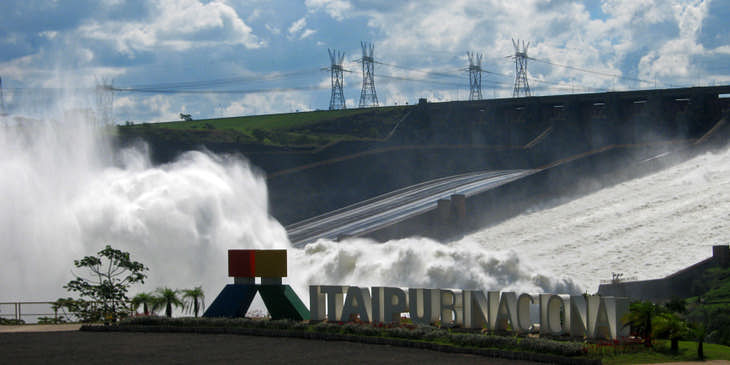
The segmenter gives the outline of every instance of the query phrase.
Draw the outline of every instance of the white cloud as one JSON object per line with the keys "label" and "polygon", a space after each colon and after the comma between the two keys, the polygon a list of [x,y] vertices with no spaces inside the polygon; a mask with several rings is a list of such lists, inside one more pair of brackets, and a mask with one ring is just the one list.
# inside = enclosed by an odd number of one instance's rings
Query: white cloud
{"label": "white cloud", "polygon": [[307,17],[302,17],[292,23],[288,29],[289,37],[290,39],[297,38],[300,40],[307,38],[316,33],[314,29],[305,28],[307,24]]}
{"label": "white cloud", "polygon": [[277,35],[281,33],[281,30],[277,27],[270,24],[265,24],[265,28],[271,33],[275,35]]}
{"label": "white cloud", "polygon": [[[142,103],[149,111],[153,115],[154,115],[153,119],[157,121],[165,121],[178,120],[180,111],[172,111],[172,102],[169,96],[159,95],[153,95],[155,96],[148,97],[143,100]],[[183,108],[181,111],[185,109]]]}
{"label": "white cloud", "polygon": [[293,35],[299,32],[306,26],[307,22],[306,17],[302,17],[292,23],[288,30],[289,35]]}
{"label": "white cloud", "polygon": [[272,92],[270,93],[246,94],[243,98],[233,101],[229,105],[216,109],[216,114],[222,116],[234,116],[264,114],[309,110],[308,102],[309,98],[305,93],[297,92]]}
{"label": "white cloud", "polygon": [[58,32],[56,31],[43,31],[38,33],[39,36],[46,38],[50,40],[51,40],[55,39],[58,34]]}
{"label": "white cloud", "polygon": [[300,36],[299,39],[304,39],[316,33],[316,31],[311,29],[305,29]]}
{"label": "white cloud", "polygon": [[305,5],[312,11],[323,10],[333,18],[337,20],[342,20],[346,17],[346,13],[351,10],[352,6],[350,2],[345,0],[306,0]]}
{"label": "white cloud", "polygon": [[79,32],[81,37],[111,42],[119,52],[133,57],[137,51],[149,51],[159,48],[166,48],[176,50],[184,50],[197,47],[219,44],[242,45],[247,48],[260,48],[263,44],[248,25],[243,21],[232,7],[221,1],[203,3],[197,0],[158,0],[153,3],[151,11],[154,17],[140,21],[129,22],[115,21],[93,21],[80,27]]}

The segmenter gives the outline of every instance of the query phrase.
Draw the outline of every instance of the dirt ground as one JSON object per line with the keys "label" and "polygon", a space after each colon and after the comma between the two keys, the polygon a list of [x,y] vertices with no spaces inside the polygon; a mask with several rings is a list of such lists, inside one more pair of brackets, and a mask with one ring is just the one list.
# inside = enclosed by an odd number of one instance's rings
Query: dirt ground
{"label": "dirt ground", "polygon": [[322,341],[291,338],[273,338],[269,337],[217,334],[94,332],[67,331],[55,332],[5,332],[0,332],[0,364],[82,363],[87,364],[113,363],[136,364],[246,363],[261,364],[362,364],[504,364],[509,365],[536,364],[529,362],[487,358],[471,355],[442,353],[428,350],[334,341]]}

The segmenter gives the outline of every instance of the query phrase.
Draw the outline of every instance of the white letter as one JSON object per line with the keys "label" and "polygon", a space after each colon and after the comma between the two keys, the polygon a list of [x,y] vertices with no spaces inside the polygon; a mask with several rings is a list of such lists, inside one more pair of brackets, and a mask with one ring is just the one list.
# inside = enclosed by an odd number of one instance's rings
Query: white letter
{"label": "white letter", "polygon": [[505,292],[502,293],[497,314],[496,325],[496,330],[507,330],[508,328],[507,323],[509,322],[512,328],[514,329],[518,326],[517,309],[517,303],[516,294],[513,292]]}
{"label": "white letter", "polygon": [[463,325],[463,312],[462,295],[456,295],[452,290],[440,290],[440,309],[441,323],[446,324],[452,322],[457,325]]}
{"label": "white letter", "polygon": [[530,304],[534,303],[533,297],[529,294],[524,293],[520,295],[517,301],[517,329],[522,332],[529,332],[531,326],[530,315]]}
{"label": "white letter", "polygon": [[464,308],[463,314],[464,318],[464,328],[482,328],[488,326],[489,310],[487,299],[482,291],[470,290],[464,290],[462,292]]}
{"label": "white letter", "polygon": [[343,322],[347,322],[351,321],[353,315],[359,315],[360,320],[363,322],[369,322],[372,315],[372,311],[370,293],[368,289],[351,286],[348,289],[346,298],[340,319]]}
{"label": "white letter", "polygon": [[438,289],[408,289],[409,298],[410,318],[415,323],[425,325],[430,325],[439,320],[439,313],[436,309],[440,302],[439,293]]}
{"label": "white letter", "polygon": [[343,305],[343,293],[346,287],[340,286],[321,286],[321,291],[327,295],[327,319],[330,321],[338,321],[341,317]]}
{"label": "white letter", "polygon": [[408,310],[407,296],[403,290],[399,288],[385,287],[383,290],[383,302],[384,306],[382,310],[383,318],[383,322],[391,322],[398,323],[400,320],[401,313]]}
{"label": "white letter", "polygon": [[320,286],[309,286],[310,306],[310,321],[322,321],[326,319],[326,313],[325,300],[326,296],[320,291]]}

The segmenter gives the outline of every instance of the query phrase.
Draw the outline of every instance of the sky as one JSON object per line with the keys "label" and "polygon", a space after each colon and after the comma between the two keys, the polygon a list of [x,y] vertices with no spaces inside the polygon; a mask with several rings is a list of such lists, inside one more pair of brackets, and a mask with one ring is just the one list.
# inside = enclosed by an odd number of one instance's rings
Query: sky
{"label": "sky", "polygon": [[93,91],[99,83],[113,86],[113,123],[179,120],[180,113],[191,114],[193,119],[328,109],[331,94],[328,49],[345,51],[344,93],[347,107],[357,107],[362,85],[360,41],[372,42],[375,50],[375,83],[380,105],[415,103],[421,96],[433,101],[466,100],[469,96],[467,52],[483,53],[482,93],[485,98],[512,96],[515,72],[513,38],[529,42],[528,81],[535,95],[723,84],[730,84],[730,1],[631,0],[624,1],[472,0],[433,1],[363,0],[74,0],[13,0],[0,2],[0,66],[5,112],[20,113],[21,106],[35,103],[61,87]]}

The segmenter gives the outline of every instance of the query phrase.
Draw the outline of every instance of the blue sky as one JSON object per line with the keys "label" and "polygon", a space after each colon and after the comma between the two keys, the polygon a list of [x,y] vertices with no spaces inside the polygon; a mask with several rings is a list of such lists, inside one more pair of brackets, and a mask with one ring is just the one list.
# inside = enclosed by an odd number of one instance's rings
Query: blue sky
{"label": "blue sky", "polygon": [[114,122],[176,120],[182,111],[198,118],[326,109],[329,103],[329,73],[320,69],[329,65],[327,48],[336,48],[346,52],[345,92],[348,107],[357,105],[362,81],[358,63],[351,62],[360,56],[360,40],[375,43],[376,87],[381,104],[412,103],[421,97],[442,101],[468,98],[467,51],[484,53],[483,96],[508,97],[512,91],[514,64],[507,56],[514,52],[510,38],[530,40],[529,56],[536,58],[528,66],[531,86],[536,94],[562,93],[730,83],[730,3],[725,1],[630,0],[550,1],[545,0],[509,1],[462,0],[446,1],[325,0],[283,1],[243,0],[160,0],[138,1],[112,0],[27,0],[0,2],[0,69],[7,108],[15,108],[50,89],[61,87],[93,88],[97,80],[111,80],[116,88],[165,85],[179,90],[188,81],[198,90],[235,90],[235,93],[164,94],[121,91],[114,93]]}

